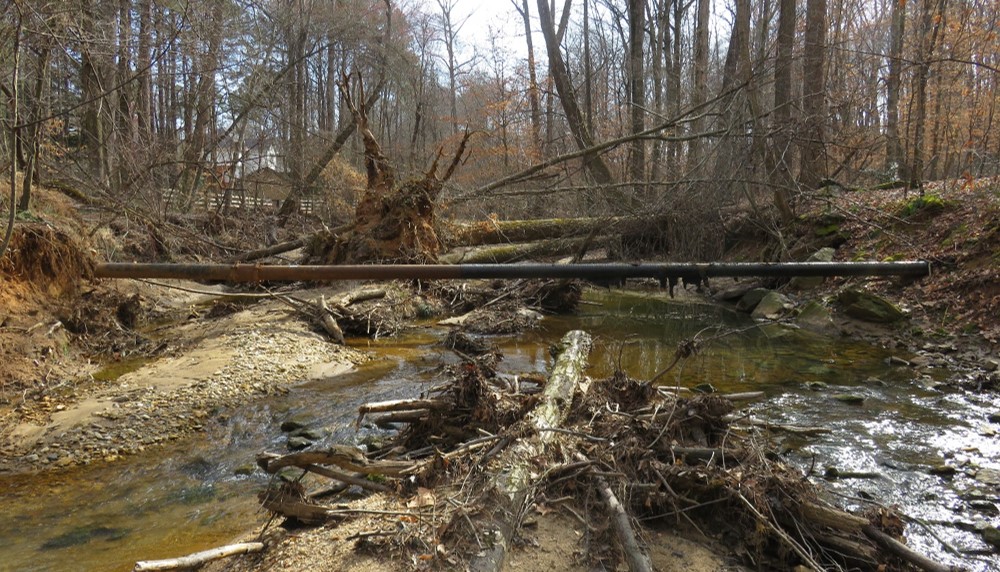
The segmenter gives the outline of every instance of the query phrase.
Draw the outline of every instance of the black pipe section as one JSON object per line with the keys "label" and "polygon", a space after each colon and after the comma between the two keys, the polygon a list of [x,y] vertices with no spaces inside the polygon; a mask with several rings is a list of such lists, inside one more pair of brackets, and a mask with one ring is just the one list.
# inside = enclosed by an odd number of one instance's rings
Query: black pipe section
{"label": "black pipe section", "polygon": [[628,278],[681,279],[693,280],[720,277],[869,276],[927,276],[931,271],[927,261],[899,261],[895,262],[813,262],[757,263],[566,264],[372,265],[344,265],[160,264],[104,263],[96,265],[95,276],[101,278],[142,278],[206,280],[234,282],[372,280],[407,279],[478,279],[583,278],[595,280],[611,280]]}

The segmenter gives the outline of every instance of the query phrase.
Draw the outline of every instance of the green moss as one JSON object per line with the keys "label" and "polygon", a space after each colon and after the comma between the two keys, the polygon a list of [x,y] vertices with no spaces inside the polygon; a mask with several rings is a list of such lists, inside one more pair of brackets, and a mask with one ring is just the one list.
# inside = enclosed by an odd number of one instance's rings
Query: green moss
{"label": "green moss", "polygon": [[951,204],[939,195],[930,192],[929,194],[919,195],[903,203],[899,208],[897,214],[901,217],[905,218],[910,217],[918,213],[937,213],[944,210]]}
{"label": "green moss", "polygon": [[839,232],[841,227],[837,224],[833,224],[822,227],[816,229],[815,234],[820,237],[830,236]]}

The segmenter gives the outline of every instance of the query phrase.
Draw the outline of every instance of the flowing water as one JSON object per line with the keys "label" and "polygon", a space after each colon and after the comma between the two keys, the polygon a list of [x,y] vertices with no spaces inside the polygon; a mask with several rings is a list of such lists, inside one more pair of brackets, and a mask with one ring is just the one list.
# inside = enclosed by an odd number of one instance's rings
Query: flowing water
{"label": "flowing water", "polygon": [[[794,438],[775,443],[790,462],[821,475],[826,467],[879,474],[879,478],[821,481],[849,506],[857,506],[863,496],[896,506],[929,526],[909,525],[909,544],[941,561],[962,563],[974,570],[1000,570],[994,556],[975,560],[949,555],[935,535],[961,550],[984,551],[986,547],[973,527],[999,524],[997,487],[973,480],[964,470],[949,478],[929,474],[929,468],[943,464],[1000,470],[1000,442],[985,418],[998,404],[988,398],[930,389],[929,379],[914,379],[913,370],[889,365],[890,352],[867,344],[828,338],[778,326],[758,327],[745,317],[715,306],[670,301],[660,294],[592,292],[577,315],[546,318],[539,329],[517,337],[498,340],[505,356],[501,369],[512,372],[545,371],[551,360],[548,347],[570,329],[586,329],[597,338],[590,374],[596,378],[620,368],[637,378],[650,378],[670,365],[679,339],[699,337],[701,350],[661,378],[663,383],[688,387],[709,383],[721,392],[764,391],[766,397],[746,407],[756,417],[779,423],[827,427],[830,433],[808,439]],[[106,466],[43,477],[0,478],[0,570],[130,570],[136,560],[178,556],[228,542],[263,519],[255,500],[265,478],[252,470],[254,454],[263,450],[282,451],[286,436],[278,429],[282,420],[303,414],[330,431],[324,442],[356,442],[366,437],[353,430],[357,407],[361,402],[414,396],[440,380],[441,364],[455,362],[455,356],[441,348],[445,330],[429,326],[370,345],[381,357],[351,373],[294,387],[289,393],[224,413],[202,434],[172,446]],[[865,398],[861,404],[847,404],[834,398],[840,393]],[[951,374],[943,369],[935,377],[945,379]]]}

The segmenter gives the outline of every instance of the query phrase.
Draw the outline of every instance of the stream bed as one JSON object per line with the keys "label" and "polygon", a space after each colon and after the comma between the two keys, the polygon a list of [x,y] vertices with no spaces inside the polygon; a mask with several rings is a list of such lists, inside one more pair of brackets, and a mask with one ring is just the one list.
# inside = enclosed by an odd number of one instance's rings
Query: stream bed
{"label": "stream bed", "polygon": [[[953,375],[944,367],[921,379],[912,369],[889,364],[893,352],[861,342],[825,337],[777,325],[758,326],[744,316],[713,305],[668,300],[662,293],[589,292],[577,315],[544,318],[539,329],[497,341],[505,357],[499,369],[510,372],[544,372],[550,363],[549,346],[570,329],[585,329],[596,337],[589,375],[600,378],[619,368],[636,378],[648,379],[671,364],[678,341],[695,336],[704,341],[698,354],[682,362],[660,380],[663,384],[693,387],[708,383],[721,392],[764,391],[766,397],[744,408],[755,417],[773,422],[829,428],[830,433],[806,439],[772,436],[786,460],[808,471],[847,506],[859,506],[866,497],[898,508],[927,525],[908,525],[908,544],[940,561],[983,571],[1000,571],[997,556],[952,555],[936,537],[958,549],[986,554],[989,550],[975,527],[999,526],[1000,437],[986,418],[999,409],[997,399],[935,388],[935,383]],[[441,380],[442,365],[456,362],[456,356],[442,347],[446,329],[423,325],[395,338],[354,343],[369,346],[380,357],[348,374],[295,386],[286,394],[220,413],[201,435],[108,465],[50,475],[0,477],[0,570],[130,571],[136,560],[173,557],[224,544],[264,520],[255,499],[266,478],[252,465],[256,452],[285,450],[286,436],[278,426],[291,416],[306,417],[327,431],[322,443],[357,442],[366,436],[353,428],[359,403],[413,396]],[[874,473],[876,478],[824,480],[828,466],[842,472]]]}

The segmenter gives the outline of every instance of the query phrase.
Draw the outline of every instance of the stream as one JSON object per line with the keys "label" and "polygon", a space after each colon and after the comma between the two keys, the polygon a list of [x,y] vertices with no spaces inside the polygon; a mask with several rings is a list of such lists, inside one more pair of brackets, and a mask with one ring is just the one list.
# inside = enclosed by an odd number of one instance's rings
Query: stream
{"label": "stream", "polygon": [[[698,354],[682,362],[660,381],[691,388],[708,382],[719,392],[764,391],[766,397],[744,408],[755,417],[778,423],[827,427],[831,433],[811,438],[771,436],[787,461],[807,471],[811,466],[819,482],[850,507],[859,507],[865,497],[893,506],[924,523],[907,526],[908,545],[939,561],[982,571],[1000,571],[997,555],[958,557],[948,552],[938,538],[961,551],[989,554],[976,526],[1000,526],[1000,438],[986,418],[1000,406],[996,398],[934,388],[935,382],[953,375],[942,367],[931,378],[916,379],[913,369],[889,364],[890,351],[859,342],[825,337],[777,325],[757,326],[747,317],[714,305],[668,300],[662,293],[589,292],[577,315],[544,318],[541,327],[517,337],[497,339],[505,357],[499,369],[510,372],[544,372],[551,361],[548,348],[569,329],[585,329],[596,337],[589,375],[603,377],[620,368],[634,377],[648,379],[670,365],[679,340],[697,335],[704,341]],[[329,431],[322,443],[357,442],[366,436],[354,431],[357,406],[364,402],[413,396],[441,380],[441,366],[458,359],[441,345],[446,329],[424,325],[393,339],[352,341],[370,347],[381,357],[343,376],[296,385],[286,394],[221,413],[199,436],[105,466],[89,467],[55,475],[0,477],[0,570],[130,571],[137,560],[173,557],[225,544],[265,519],[255,499],[266,478],[252,467],[255,454],[263,450],[284,451],[286,436],[278,426],[291,416],[306,416]],[[825,468],[878,474],[876,478],[823,480]],[[958,468],[953,475],[931,475],[931,469],[945,464]]]}

